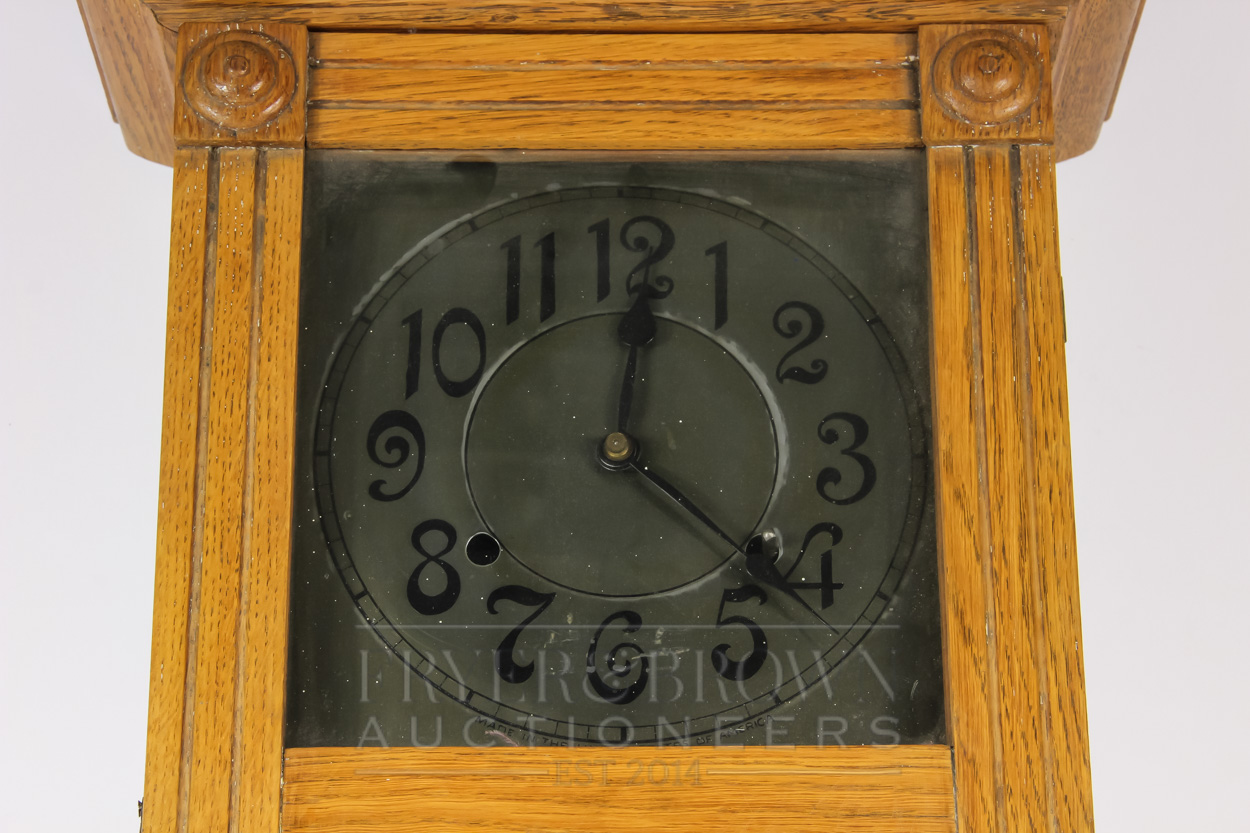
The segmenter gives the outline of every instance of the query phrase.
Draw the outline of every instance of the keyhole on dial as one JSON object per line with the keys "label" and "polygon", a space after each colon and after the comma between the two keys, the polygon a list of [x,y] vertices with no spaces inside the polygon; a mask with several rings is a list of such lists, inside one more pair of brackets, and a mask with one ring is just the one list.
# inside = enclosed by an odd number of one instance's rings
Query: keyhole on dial
{"label": "keyhole on dial", "polygon": [[469,537],[465,547],[466,555],[470,562],[479,566],[487,566],[498,560],[501,550],[500,543],[488,532],[479,532]]}

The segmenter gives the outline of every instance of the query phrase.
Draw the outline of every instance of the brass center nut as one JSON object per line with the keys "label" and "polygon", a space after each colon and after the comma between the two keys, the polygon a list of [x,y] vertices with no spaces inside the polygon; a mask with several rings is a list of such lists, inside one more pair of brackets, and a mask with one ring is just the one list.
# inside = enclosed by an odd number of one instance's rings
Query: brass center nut
{"label": "brass center nut", "polygon": [[603,452],[605,457],[612,462],[623,462],[627,460],[633,455],[635,448],[634,443],[628,435],[620,432],[613,432],[606,437],[603,443]]}

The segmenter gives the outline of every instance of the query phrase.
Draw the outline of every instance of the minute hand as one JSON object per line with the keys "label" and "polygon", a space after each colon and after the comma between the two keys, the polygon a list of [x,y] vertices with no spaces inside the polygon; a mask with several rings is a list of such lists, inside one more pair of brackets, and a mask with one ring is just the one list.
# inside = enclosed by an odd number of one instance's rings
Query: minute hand
{"label": "minute hand", "polygon": [[777,589],[798,602],[819,620],[836,633],[831,625],[791,588],[773,562],[762,552],[748,552],[722,530],[714,521],[679,490],[663,477],[642,463],[635,457],[629,461],[630,467],[645,478],[684,509],[691,514],[745,558],[747,570],[752,577]]}

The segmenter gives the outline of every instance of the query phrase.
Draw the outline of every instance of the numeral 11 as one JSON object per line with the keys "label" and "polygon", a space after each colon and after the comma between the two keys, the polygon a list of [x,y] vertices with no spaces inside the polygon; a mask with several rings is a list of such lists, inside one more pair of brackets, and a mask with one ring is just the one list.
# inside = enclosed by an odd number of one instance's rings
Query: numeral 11
{"label": "numeral 11", "polygon": [[[556,256],[554,232],[550,232],[536,242],[534,247],[540,249],[540,321],[546,321],[555,311],[555,266]],[[518,235],[504,242],[500,247],[506,251],[506,323],[511,324],[518,318],[520,306],[521,262],[521,237]]]}

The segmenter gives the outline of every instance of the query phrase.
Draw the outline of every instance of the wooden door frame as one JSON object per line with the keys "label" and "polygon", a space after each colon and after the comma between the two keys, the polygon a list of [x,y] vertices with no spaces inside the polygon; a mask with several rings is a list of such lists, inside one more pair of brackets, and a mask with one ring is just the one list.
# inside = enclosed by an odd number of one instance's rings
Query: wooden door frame
{"label": "wooden door frame", "polygon": [[[174,209],[144,830],[348,831],[367,814],[399,831],[422,817],[435,827],[471,822],[486,830],[557,826],[593,831],[613,810],[669,831],[726,826],[725,806],[743,827],[891,831],[1092,830],[1067,426],[1062,303],[1055,217],[1050,18],[1031,23],[925,24],[911,30],[822,34],[389,34],[314,32],[291,23],[183,23],[176,62]],[[304,148],[471,149],[510,147],[727,152],[744,146],[754,152],[924,147],[928,157],[932,308],[933,426],[949,747],[610,750],[612,762],[708,760],[714,771],[697,785],[670,783],[627,792],[608,782],[572,789],[559,779],[562,765],[604,764],[603,749],[283,749],[300,239]],[[520,110],[460,101],[455,118],[430,119],[430,72],[479,72],[483,54],[504,65],[542,40],[553,78],[595,108],[593,120],[533,102]],[[730,53],[753,108],[688,107],[709,99],[699,80],[660,107],[612,106],[612,81],[587,56],[649,62],[656,95],[693,62],[714,65]],[[525,789],[498,796],[499,773],[523,780]],[[759,789],[761,766],[776,776]]]}

